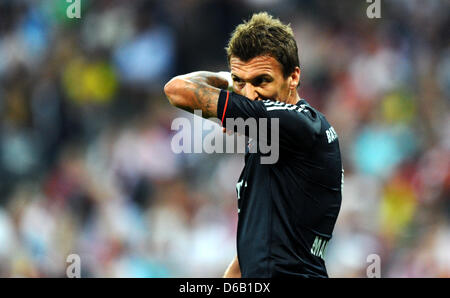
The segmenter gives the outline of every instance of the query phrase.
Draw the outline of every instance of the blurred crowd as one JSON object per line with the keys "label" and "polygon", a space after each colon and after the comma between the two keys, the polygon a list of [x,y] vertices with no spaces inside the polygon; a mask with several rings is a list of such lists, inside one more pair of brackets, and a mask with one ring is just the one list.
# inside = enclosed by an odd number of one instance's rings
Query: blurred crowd
{"label": "blurred crowd", "polygon": [[450,33],[449,2],[444,0],[410,0],[382,1],[381,19],[368,19],[366,1],[222,0],[173,0],[157,1],[81,0],[81,18],[68,19],[66,12],[70,2],[49,0],[0,1],[0,277],[65,277],[68,255],[80,255],[82,277],[220,277],[236,252],[237,207],[235,185],[243,165],[243,154],[174,154],[171,148],[173,118],[191,116],[170,106],[163,94],[164,83],[172,76],[198,70],[222,71],[228,68],[224,48],[234,27],[255,12],[265,10],[291,25],[297,39],[302,70],[300,96],[324,113],[339,135],[345,173],[342,208],[325,258],[330,277],[365,277],[371,254],[380,256],[381,277],[450,277]]}

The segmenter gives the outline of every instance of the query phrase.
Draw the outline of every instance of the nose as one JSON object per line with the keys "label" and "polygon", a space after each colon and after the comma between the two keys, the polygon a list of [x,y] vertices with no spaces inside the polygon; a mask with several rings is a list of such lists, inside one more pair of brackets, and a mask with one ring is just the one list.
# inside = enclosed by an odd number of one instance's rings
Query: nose
{"label": "nose", "polygon": [[244,96],[252,100],[254,100],[258,99],[259,95],[256,91],[256,88],[250,83],[246,83],[244,89],[243,87],[243,92]]}

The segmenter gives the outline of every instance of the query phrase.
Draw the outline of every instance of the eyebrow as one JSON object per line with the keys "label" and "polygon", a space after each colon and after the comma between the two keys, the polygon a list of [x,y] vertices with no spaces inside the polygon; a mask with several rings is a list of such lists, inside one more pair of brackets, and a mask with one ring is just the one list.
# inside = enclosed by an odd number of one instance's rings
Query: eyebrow
{"label": "eyebrow", "polygon": [[248,80],[244,80],[236,75],[235,74],[231,74],[233,79],[235,79],[235,78],[242,81],[248,81],[252,82],[258,79],[265,78],[272,80],[273,80],[273,77],[271,75],[267,74],[261,74],[254,77]]}

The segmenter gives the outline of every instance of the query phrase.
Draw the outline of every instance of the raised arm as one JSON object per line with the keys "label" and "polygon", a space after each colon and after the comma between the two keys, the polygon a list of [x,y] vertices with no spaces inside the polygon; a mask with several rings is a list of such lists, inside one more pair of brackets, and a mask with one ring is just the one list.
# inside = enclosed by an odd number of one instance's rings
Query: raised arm
{"label": "raised arm", "polygon": [[196,110],[202,110],[202,115],[204,118],[217,117],[217,104],[220,92],[220,89],[228,89],[231,78],[229,74],[230,73],[222,72],[217,73],[204,71],[200,71],[175,77],[168,82],[164,87],[164,91],[169,100],[172,105],[192,113]]}

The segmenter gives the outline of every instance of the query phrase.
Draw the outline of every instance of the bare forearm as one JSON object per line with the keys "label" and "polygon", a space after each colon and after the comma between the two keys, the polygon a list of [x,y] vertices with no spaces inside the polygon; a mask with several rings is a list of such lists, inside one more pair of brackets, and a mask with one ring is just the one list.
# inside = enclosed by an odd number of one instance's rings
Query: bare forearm
{"label": "bare forearm", "polygon": [[213,117],[217,117],[217,103],[220,92],[220,89],[228,89],[229,82],[223,74],[204,71],[199,71],[175,77],[166,84],[164,88],[165,93],[168,98],[170,103],[175,106],[190,112],[194,112],[194,110],[202,110],[204,118]]}
{"label": "bare forearm", "polygon": [[174,78],[181,78],[192,81],[192,82],[203,83],[212,87],[218,88],[221,89],[227,89],[229,83],[222,73],[211,72],[207,71],[197,71],[188,74],[179,76]]}

